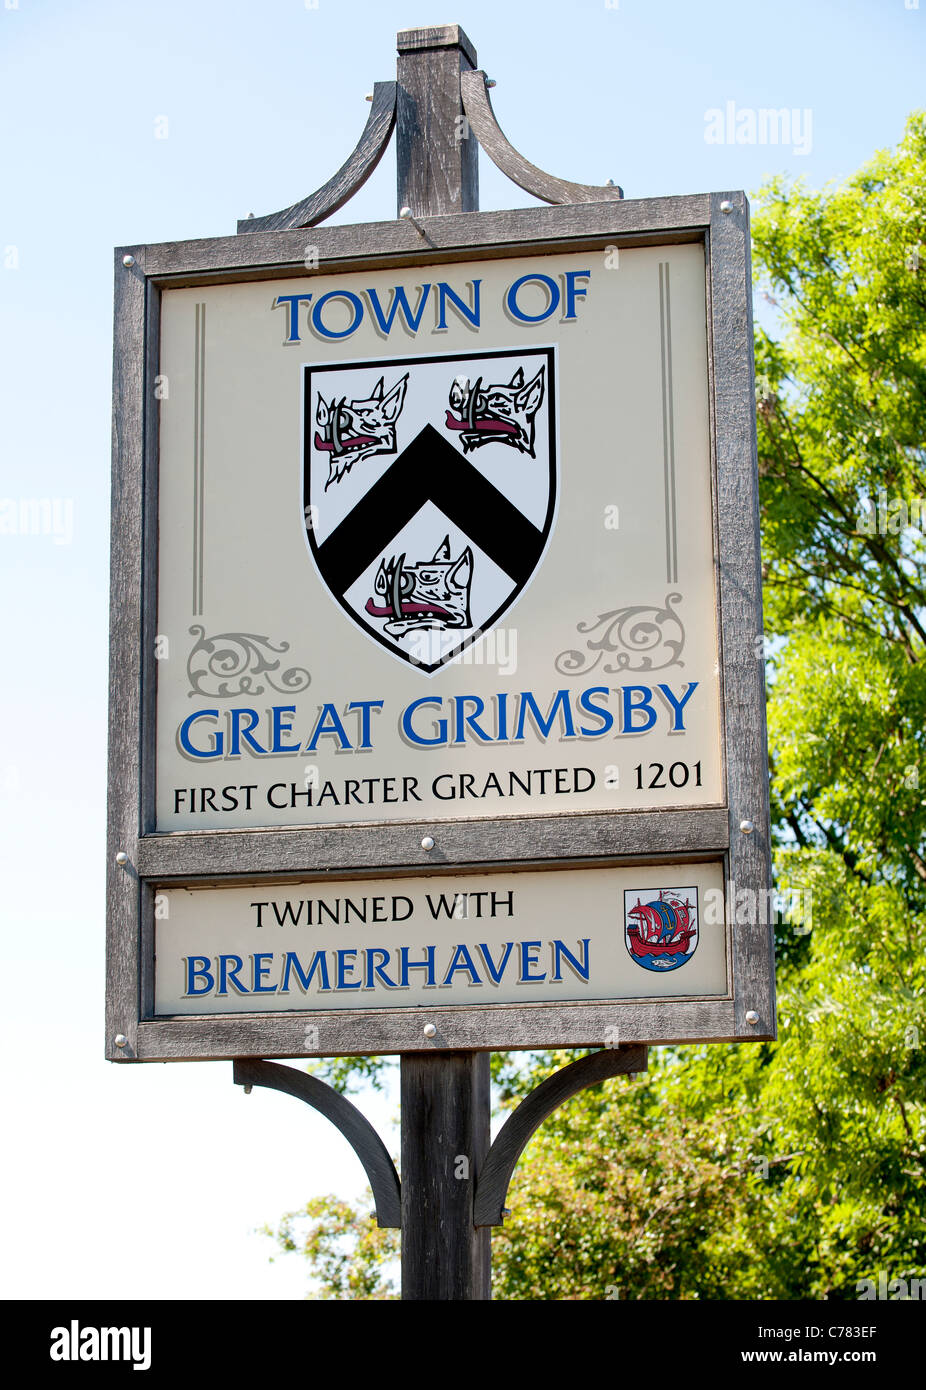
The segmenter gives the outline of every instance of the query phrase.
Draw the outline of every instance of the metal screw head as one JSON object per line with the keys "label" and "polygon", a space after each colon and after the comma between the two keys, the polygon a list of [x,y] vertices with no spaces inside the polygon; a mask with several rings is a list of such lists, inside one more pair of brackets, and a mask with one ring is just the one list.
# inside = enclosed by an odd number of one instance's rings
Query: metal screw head
{"label": "metal screw head", "polygon": [[754,1026],[758,1024],[759,1020],[759,1016],[757,1012],[752,1009],[745,1014],[745,1020],[749,1025]]}
{"label": "metal screw head", "polygon": [[125,851],[118,851],[115,857],[115,862],[119,867],[124,868],[129,864],[129,857]]}
{"label": "metal screw head", "polygon": [[128,1043],[127,1037],[123,1034],[120,1033],[114,1036],[114,1043],[117,1048],[125,1048]]}
{"label": "metal screw head", "polygon": [[429,1023],[423,1026],[423,1033],[425,1037],[432,1038],[436,1036],[437,1030],[435,1024]]}
{"label": "metal screw head", "polygon": [[369,93],[365,95],[365,101],[372,103],[373,99],[373,93]]}
{"label": "metal screw head", "polygon": [[486,78],[486,88],[494,88],[497,84],[495,79]]}
{"label": "metal screw head", "polygon": [[421,841],[421,848],[425,851],[430,851],[434,848],[435,842],[431,836],[424,836]]}
{"label": "metal screw head", "polygon": [[754,829],[755,829],[754,822],[748,819],[745,819],[740,822],[740,828],[741,832],[747,835],[753,833]]}
{"label": "metal screw head", "polygon": [[243,1086],[243,1091],[245,1095],[250,1095],[253,1089],[251,1084],[247,1084]]}
{"label": "metal screw head", "polygon": [[721,213],[728,214],[733,211],[733,203],[729,200],[722,200],[720,204]]}
{"label": "metal screw head", "polygon": [[135,263],[135,258],[130,254],[123,255],[122,262],[125,268],[131,268]]}

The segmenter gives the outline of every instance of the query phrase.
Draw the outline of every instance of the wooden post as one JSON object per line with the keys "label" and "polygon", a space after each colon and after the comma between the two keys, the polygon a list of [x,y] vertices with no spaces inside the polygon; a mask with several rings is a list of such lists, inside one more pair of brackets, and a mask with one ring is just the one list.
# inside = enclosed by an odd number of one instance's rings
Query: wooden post
{"label": "wooden post", "polygon": [[401,1072],[402,1300],[488,1300],[491,1296],[491,1229],[473,1227],[474,1192],[490,1140],[489,1053],[459,1052],[402,1054]]}
{"label": "wooden post", "polygon": [[477,68],[475,49],[458,24],[402,31],[397,35],[397,187],[398,211],[407,206],[414,216],[433,216],[478,210],[478,145],[462,109],[461,73]]}
{"label": "wooden post", "polygon": [[[490,1143],[489,1053],[436,1051],[402,1055],[401,1074],[402,1300],[481,1300],[491,1298],[490,1229],[473,1227],[473,1206],[476,1181]],[[477,68],[476,50],[458,25],[400,31],[397,37],[397,199],[399,212],[407,206],[413,216],[431,216],[478,210],[478,148],[463,112],[460,73]]]}

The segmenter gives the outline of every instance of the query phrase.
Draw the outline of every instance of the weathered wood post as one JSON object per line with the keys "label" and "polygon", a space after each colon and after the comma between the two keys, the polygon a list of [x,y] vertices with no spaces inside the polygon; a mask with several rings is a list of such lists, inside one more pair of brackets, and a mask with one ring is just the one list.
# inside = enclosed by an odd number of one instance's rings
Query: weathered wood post
{"label": "weathered wood post", "polygon": [[[401,1064],[402,1295],[407,1300],[463,1300],[491,1298],[490,1227],[474,1228],[473,1211],[476,1180],[490,1144],[489,1053],[459,1052],[403,1054]],[[406,30],[398,34],[396,138],[397,142],[397,208],[418,217],[478,210],[478,148],[463,111],[460,73],[477,68],[476,51],[459,25]]]}
{"label": "weathered wood post", "polygon": [[490,1144],[489,1053],[460,1051],[455,1052],[402,1054],[401,1068],[402,1283],[402,1300],[478,1300],[491,1298],[490,1227],[474,1227],[474,1198],[477,1180]]}
{"label": "weathered wood post", "polygon": [[461,74],[477,68],[476,50],[458,24],[401,31],[398,35],[397,92],[396,119],[398,212],[407,206],[413,216],[433,216],[478,210],[478,147],[464,114],[461,91]]}

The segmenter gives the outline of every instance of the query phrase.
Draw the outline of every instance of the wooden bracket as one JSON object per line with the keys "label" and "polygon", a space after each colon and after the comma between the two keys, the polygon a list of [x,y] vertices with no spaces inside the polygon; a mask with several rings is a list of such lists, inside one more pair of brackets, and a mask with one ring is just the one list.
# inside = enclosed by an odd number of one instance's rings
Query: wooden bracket
{"label": "wooden bracket", "polygon": [[398,82],[377,82],[374,87],[371,111],[357,147],[334,176],[308,197],[276,213],[239,220],[237,233],[291,230],[316,226],[344,205],[374,172],[397,125],[398,207],[408,206],[415,217],[478,210],[478,148],[479,144],[508,179],[533,196],[553,205],[616,201],[624,197],[620,187],[587,185],[556,178],[530,163],[510,144],[499,126],[488,95],[486,73],[475,68],[476,51],[457,24],[427,29],[402,31],[398,37]]}
{"label": "wooden bracket", "polygon": [[357,145],[348,159],[331,179],[307,198],[281,211],[260,217],[238,220],[237,233],[290,230],[314,226],[334,213],[355,194],[375,170],[390,140],[396,122],[397,84],[393,82],[378,82],[374,85],[372,105],[365,128]]}
{"label": "wooden bracket", "polygon": [[480,70],[461,73],[461,88],[464,111],[471,130],[480,145],[503,173],[525,191],[550,204],[570,204],[619,200],[624,197],[621,188],[613,185],[595,186],[574,183],[557,178],[531,164],[508,141],[497,122],[488,93],[486,74]]}
{"label": "wooden bracket", "polygon": [[256,1059],[234,1061],[234,1083],[247,1087],[256,1085],[278,1090],[300,1099],[324,1115],[347,1139],[363,1166],[373,1192],[378,1226],[401,1228],[401,1201],[399,1177],[384,1143],[371,1124],[353,1104],[327,1084],[310,1075],[279,1064]]}
{"label": "wooden bracket", "polygon": [[581,1090],[616,1075],[647,1070],[648,1050],[646,1045],[625,1045],[597,1051],[560,1069],[535,1088],[515,1109],[493,1142],[479,1176],[474,1205],[474,1223],[477,1227],[503,1225],[506,1196],[512,1173],[526,1145],[540,1124],[565,1101]]}
{"label": "wooden bracket", "polygon": [[[615,1075],[646,1071],[648,1051],[646,1045],[624,1045],[597,1051],[558,1070],[538,1086],[514,1110],[492,1144],[479,1172],[474,1199],[472,1225],[477,1228],[503,1225],[507,1191],[514,1168],[534,1132],[548,1116],[575,1093]],[[364,1167],[373,1192],[378,1226],[402,1229],[401,1183],[390,1155],[376,1130],[353,1104],[327,1084],[313,1076],[279,1064],[256,1059],[234,1061],[234,1083],[245,1087],[260,1086],[281,1091],[305,1102],[329,1119],[350,1143]],[[415,1119],[403,1113],[403,1140],[413,1141],[414,1123],[406,1135],[406,1121]],[[404,1109],[412,1098],[403,1091]],[[446,1182],[441,1172],[438,1185]]]}

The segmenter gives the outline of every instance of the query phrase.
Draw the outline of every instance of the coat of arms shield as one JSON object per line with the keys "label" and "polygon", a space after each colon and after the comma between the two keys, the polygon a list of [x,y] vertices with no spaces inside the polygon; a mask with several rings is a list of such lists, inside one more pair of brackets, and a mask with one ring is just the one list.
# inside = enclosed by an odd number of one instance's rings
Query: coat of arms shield
{"label": "coat of arms shield", "polygon": [[686,964],[694,954],[699,943],[698,888],[693,886],[657,890],[626,890],[624,894],[625,942],[631,957],[638,966],[656,972],[672,971]]}
{"label": "coat of arms shield", "polygon": [[522,593],[539,565],[552,529],[557,493],[555,349],[531,349],[315,365],[304,367],[303,502],[307,542],[321,581],[352,621],[387,651],[431,675],[498,623]]}

